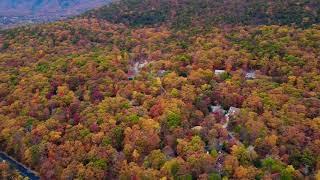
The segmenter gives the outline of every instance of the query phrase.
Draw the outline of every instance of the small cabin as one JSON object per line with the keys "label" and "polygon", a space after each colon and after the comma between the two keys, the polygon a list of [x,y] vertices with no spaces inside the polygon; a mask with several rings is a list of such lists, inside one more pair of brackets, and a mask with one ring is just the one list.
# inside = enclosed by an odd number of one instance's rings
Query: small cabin
{"label": "small cabin", "polygon": [[220,75],[226,72],[225,70],[215,70],[214,73],[215,71],[215,75]]}
{"label": "small cabin", "polygon": [[219,105],[215,105],[217,106],[210,106],[210,109],[212,113],[220,113],[225,114],[225,110]]}
{"label": "small cabin", "polygon": [[139,70],[140,69],[146,66],[147,64],[148,66],[148,62],[146,61],[143,62],[138,65]]}
{"label": "small cabin", "polygon": [[159,70],[157,73],[158,78],[159,77],[163,77],[165,75],[166,71],[167,70]]}
{"label": "small cabin", "polygon": [[251,72],[247,72],[245,75],[245,78],[248,79],[255,79],[256,78],[256,74],[255,71],[249,71]]}
{"label": "small cabin", "polygon": [[132,68],[135,73],[139,73],[141,69],[147,65],[149,63],[146,61],[142,61],[144,62],[135,62],[132,67]]}
{"label": "small cabin", "polygon": [[192,128],[193,131],[198,132],[202,131],[203,129],[203,127],[201,126],[196,126]]}
{"label": "small cabin", "polygon": [[236,115],[240,113],[240,109],[235,107],[230,107],[228,111],[228,114],[232,116]]}

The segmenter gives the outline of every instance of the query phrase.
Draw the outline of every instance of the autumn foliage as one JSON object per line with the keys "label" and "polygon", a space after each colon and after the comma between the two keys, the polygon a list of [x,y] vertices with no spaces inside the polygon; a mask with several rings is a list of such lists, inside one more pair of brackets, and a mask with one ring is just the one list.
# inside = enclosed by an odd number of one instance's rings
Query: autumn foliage
{"label": "autumn foliage", "polygon": [[[169,179],[219,179],[226,177],[233,179],[290,179],[319,178],[320,163],[320,28],[317,24],[304,29],[293,26],[268,25],[200,26],[186,30],[176,30],[165,24],[152,27],[133,28],[127,24],[112,23],[102,19],[82,17],[43,25],[29,26],[3,31],[1,35],[0,72],[0,149],[6,152],[38,172],[43,179],[160,179],[165,177]],[[223,128],[224,115],[210,112],[209,105],[219,105],[226,110],[233,106],[240,109],[239,113],[231,117],[227,128]],[[130,70],[136,62],[147,62],[132,79],[128,78]],[[246,78],[247,72],[254,72],[255,77]],[[214,70],[224,70],[224,74],[216,75]],[[229,131],[240,143],[236,142],[229,137]],[[6,165],[0,163],[1,169],[7,169]]]}

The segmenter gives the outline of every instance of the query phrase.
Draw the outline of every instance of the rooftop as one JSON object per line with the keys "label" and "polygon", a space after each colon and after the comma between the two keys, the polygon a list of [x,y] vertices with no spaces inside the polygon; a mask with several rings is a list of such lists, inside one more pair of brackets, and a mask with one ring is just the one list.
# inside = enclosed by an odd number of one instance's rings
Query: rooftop
{"label": "rooftop", "polygon": [[251,72],[247,72],[245,76],[247,80],[248,79],[255,79],[256,77],[256,73],[253,71],[249,71]]}
{"label": "rooftop", "polygon": [[227,72],[225,70],[215,70],[215,75],[217,75]]}

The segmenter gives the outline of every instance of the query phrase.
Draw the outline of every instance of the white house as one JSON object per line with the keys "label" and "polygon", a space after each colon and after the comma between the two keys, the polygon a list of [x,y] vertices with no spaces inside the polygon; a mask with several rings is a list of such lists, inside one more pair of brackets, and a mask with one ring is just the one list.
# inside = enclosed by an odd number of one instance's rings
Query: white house
{"label": "white house", "polygon": [[240,113],[240,109],[235,107],[230,107],[228,111],[228,114],[232,116],[236,115]]}
{"label": "white house", "polygon": [[157,73],[158,78],[159,77],[163,77],[167,71],[165,70],[159,70]]}
{"label": "white house", "polygon": [[202,131],[203,127],[201,126],[196,126],[192,128],[192,130],[198,132]]}
{"label": "white house", "polygon": [[255,71],[250,71],[246,73],[245,78],[248,79],[255,79],[256,78],[256,74]]}
{"label": "white house", "polygon": [[221,112],[223,115],[225,112],[225,111],[220,105],[212,106],[214,105],[210,106],[211,112],[213,113],[217,113]]}
{"label": "white house", "polygon": [[225,73],[227,71],[223,70],[215,70],[215,75],[219,75]]}

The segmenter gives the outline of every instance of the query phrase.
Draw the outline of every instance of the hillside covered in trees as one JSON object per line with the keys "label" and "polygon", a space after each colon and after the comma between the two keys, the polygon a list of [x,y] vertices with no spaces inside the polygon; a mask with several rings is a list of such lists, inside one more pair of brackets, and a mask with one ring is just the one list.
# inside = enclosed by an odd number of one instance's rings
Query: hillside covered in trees
{"label": "hillside covered in trees", "polygon": [[96,10],[86,13],[87,16],[100,18],[116,23],[125,23],[133,26],[158,25],[164,23],[175,28],[184,28],[192,26],[200,26],[211,27],[212,25],[223,24],[254,25],[289,25],[294,24],[301,27],[307,27],[320,21],[319,15],[320,11],[320,2],[316,0],[230,0],[121,0]]}
{"label": "hillside covered in trees", "polygon": [[[320,179],[320,45],[319,2],[303,0],[285,1],[261,1],[157,0],[120,0],[102,8],[70,20],[34,26],[21,27],[0,32],[0,149],[38,172],[42,179],[222,179]],[[2,176],[6,176],[9,168],[3,163],[0,168]]]}

